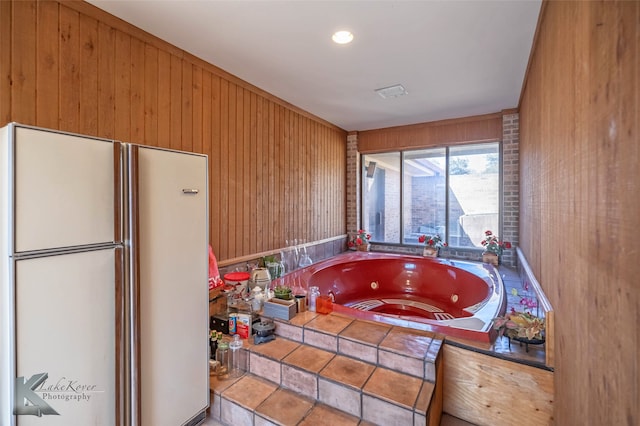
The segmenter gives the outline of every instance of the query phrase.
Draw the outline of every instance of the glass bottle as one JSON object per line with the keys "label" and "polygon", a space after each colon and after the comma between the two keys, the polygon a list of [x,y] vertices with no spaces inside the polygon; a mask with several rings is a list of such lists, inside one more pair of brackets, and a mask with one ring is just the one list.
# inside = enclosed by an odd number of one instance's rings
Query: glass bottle
{"label": "glass bottle", "polygon": [[246,370],[244,363],[245,355],[242,350],[243,343],[238,334],[233,336],[233,340],[229,343],[229,347],[230,351],[229,356],[229,378],[237,378],[243,375]]}
{"label": "glass bottle", "polygon": [[217,335],[216,331],[212,330],[210,332],[210,359],[215,359],[216,352],[217,348]]}
{"label": "glass bottle", "polygon": [[309,289],[308,300],[308,305],[309,311],[314,312],[316,312],[316,306],[317,298],[320,294],[319,287],[315,286],[311,286]]}
{"label": "glass bottle", "polygon": [[216,360],[218,364],[216,365],[217,371],[215,371],[215,375],[222,379],[228,378],[229,370],[229,344],[223,341],[219,341],[217,345],[216,356]]}

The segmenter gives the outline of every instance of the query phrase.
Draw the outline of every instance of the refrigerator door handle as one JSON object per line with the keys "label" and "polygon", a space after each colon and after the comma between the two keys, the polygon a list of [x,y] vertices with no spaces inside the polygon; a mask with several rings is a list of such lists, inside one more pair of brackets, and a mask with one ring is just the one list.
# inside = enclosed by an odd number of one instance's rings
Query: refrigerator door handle
{"label": "refrigerator door handle", "polygon": [[199,190],[197,189],[188,189],[186,188],[181,191],[185,194],[198,194],[199,192]]}

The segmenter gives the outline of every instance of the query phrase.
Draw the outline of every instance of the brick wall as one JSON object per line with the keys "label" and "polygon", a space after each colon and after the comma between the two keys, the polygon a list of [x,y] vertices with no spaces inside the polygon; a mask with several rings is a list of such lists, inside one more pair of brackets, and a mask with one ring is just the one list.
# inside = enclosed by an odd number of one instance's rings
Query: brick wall
{"label": "brick wall", "polygon": [[358,137],[357,133],[350,133],[347,137],[347,156],[346,193],[347,201],[346,210],[347,216],[346,221],[348,233],[356,233],[360,226],[360,186],[361,175],[360,156],[358,149]]}
{"label": "brick wall", "polygon": [[[519,122],[519,113],[503,114],[503,131],[502,150],[503,166],[502,175],[503,179],[502,218],[502,240],[511,242],[514,247],[518,244],[519,238]],[[516,266],[517,256],[514,248],[504,251],[502,258],[503,265]]]}

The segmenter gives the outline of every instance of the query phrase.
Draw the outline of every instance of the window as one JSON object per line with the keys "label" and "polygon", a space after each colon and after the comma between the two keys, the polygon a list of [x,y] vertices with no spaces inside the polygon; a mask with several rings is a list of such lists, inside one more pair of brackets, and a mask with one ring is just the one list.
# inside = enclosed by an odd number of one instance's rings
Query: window
{"label": "window", "polygon": [[480,248],[485,229],[491,229],[499,233],[500,147],[498,142],[378,154],[363,155],[362,224],[372,234],[372,241],[399,244],[418,244],[419,236],[425,234],[440,234],[452,247],[471,248]]}

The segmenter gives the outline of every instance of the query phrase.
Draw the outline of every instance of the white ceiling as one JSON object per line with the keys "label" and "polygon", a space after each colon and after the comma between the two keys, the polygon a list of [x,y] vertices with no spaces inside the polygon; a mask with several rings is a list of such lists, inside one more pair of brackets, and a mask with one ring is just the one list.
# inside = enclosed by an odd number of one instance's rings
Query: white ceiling
{"label": "white ceiling", "polygon": [[[541,4],[540,0],[465,1],[449,0],[436,1],[402,0],[368,1],[291,0],[287,1],[256,0],[87,0],[92,4],[278,97],[346,130],[366,130],[495,112],[517,106]],[[382,99],[373,90],[401,83],[409,94],[398,98]],[[348,28],[356,37],[350,45],[337,45],[331,41],[332,32]]]}

